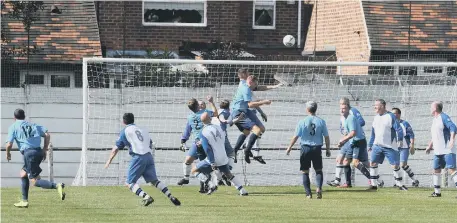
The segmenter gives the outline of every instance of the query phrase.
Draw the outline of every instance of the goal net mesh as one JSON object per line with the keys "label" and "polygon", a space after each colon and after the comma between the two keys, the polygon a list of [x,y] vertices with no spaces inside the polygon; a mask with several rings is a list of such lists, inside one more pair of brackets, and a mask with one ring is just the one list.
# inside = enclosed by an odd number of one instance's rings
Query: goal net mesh
{"label": "goal net mesh", "polygon": [[[409,164],[422,186],[431,187],[431,165],[432,155],[426,155],[424,150],[430,138],[430,128],[432,121],[429,104],[437,99],[444,102],[444,111],[456,121],[457,113],[457,102],[456,67],[449,64],[419,63],[364,64],[363,66],[350,66],[343,63],[321,64],[290,62],[218,61],[193,61],[167,60],[137,60],[133,59],[117,60],[91,59],[87,61],[86,68],[87,76],[84,80],[86,97],[84,103],[85,138],[80,168],[73,185],[124,185],[130,158],[127,150],[121,150],[109,169],[104,169],[104,165],[122,127],[122,116],[126,111],[135,114],[135,123],[148,129],[156,147],[154,153],[157,173],[160,179],[170,185],[175,184],[183,175],[182,164],[187,153],[180,151],[180,139],[190,111],[185,103],[192,97],[204,101],[207,95],[214,95],[217,108],[221,100],[226,99],[231,100],[239,84],[237,69],[245,68],[258,77],[260,85],[271,85],[283,83],[282,87],[272,90],[253,93],[256,99],[272,99],[272,105],[261,107],[269,119],[264,123],[266,130],[259,142],[261,154],[268,164],[263,165],[253,160],[250,165],[239,161],[234,168],[234,174],[243,177],[246,184],[267,186],[272,185],[300,185],[302,181],[299,169],[299,151],[295,150],[287,157],[284,151],[294,133],[297,122],[306,116],[304,103],[309,100],[315,100],[318,104],[317,114],[327,122],[332,146],[332,156],[324,159],[324,181],[334,179],[336,146],[341,137],[339,127],[340,113],[338,100],[342,97],[348,97],[351,101],[351,105],[360,111],[367,123],[363,130],[368,138],[371,133],[371,125],[375,112],[373,108],[374,100],[380,98],[387,101],[387,110],[398,106],[402,111],[402,117],[412,125],[416,136],[416,148],[423,150],[410,157]],[[381,178],[389,185],[393,185],[393,175],[389,164],[386,160],[380,167]],[[240,132],[234,125],[228,131],[230,141],[233,147]],[[368,181],[356,170],[355,185],[366,186]],[[191,177],[191,184],[198,184],[198,180]],[[299,142],[294,148],[299,149]],[[240,152],[239,160],[243,159]],[[189,146],[193,139],[189,139]]]}

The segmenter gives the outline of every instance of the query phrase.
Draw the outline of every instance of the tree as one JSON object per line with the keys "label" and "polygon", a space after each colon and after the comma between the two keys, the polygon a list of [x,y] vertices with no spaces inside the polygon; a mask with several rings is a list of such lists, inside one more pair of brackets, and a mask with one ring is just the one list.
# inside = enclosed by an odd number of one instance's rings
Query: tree
{"label": "tree", "polygon": [[[5,16],[14,19],[20,20],[23,24],[24,28],[27,33],[27,46],[7,46],[7,44],[2,44],[2,57],[10,58],[17,56],[27,56],[27,65],[28,67],[30,54],[35,54],[38,50],[36,45],[30,45],[30,29],[34,22],[39,20],[39,11],[44,10],[44,5],[43,1],[1,1],[1,7],[2,11],[8,10]],[[2,22],[1,30],[2,34],[1,37],[2,43],[7,43],[9,42],[7,30]],[[10,9],[7,9],[6,6],[10,6]],[[2,17],[4,16],[2,13]]]}

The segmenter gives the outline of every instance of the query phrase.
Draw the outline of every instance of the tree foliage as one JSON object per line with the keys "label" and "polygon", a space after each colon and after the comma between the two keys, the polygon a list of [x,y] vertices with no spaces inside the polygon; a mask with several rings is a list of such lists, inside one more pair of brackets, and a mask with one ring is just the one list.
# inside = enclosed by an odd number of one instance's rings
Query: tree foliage
{"label": "tree foliage", "polygon": [[[7,58],[29,56],[30,54],[34,54],[38,51],[38,47],[34,44],[30,44],[30,30],[33,23],[39,20],[39,14],[44,8],[44,1],[1,1],[2,21],[6,21],[3,19],[5,18],[14,19],[22,22],[28,38],[27,43],[19,46],[16,45],[12,46],[7,44],[11,41],[8,36],[8,30],[6,26],[5,22],[2,22],[1,26],[2,56],[3,58]],[[5,14],[2,12],[6,12]]]}

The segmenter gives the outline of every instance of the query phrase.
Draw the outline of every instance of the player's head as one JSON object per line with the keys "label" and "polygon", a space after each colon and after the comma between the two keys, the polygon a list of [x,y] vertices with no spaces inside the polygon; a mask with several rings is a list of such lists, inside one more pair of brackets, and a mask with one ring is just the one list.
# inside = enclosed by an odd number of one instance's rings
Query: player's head
{"label": "player's head", "polygon": [[343,106],[343,104],[348,106],[350,110],[351,106],[350,108],[350,100],[346,97],[342,97],[344,98],[341,98],[339,102],[341,106],[342,104]]}
{"label": "player's head", "polygon": [[195,112],[199,111],[199,105],[198,101],[194,98],[193,98],[189,100],[187,104],[189,109],[195,113]]}
{"label": "player's head", "polygon": [[123,123],[126,125],[133,124],[134,122],[134,115],[131,113],[125,113],[123,116]]}
{"label": "player's head", "polygon": [[377,114],[384,114],[386,111],[386,104],[385,100],[381,99],[377,99],[375,102],[375,106],[374,107]]}
{"label": "player's head", "polygon": [[201,116],[200,118],[203,123],[206,124],[210,124],[211,122],[211,118],[207,112],[204,112]]}
{"label": "player's head", "polygon": [[257,82],[258,80],[256,76],[252,75],[251,75],[247,77],[247,82],[246,82],[248,86],[252,89],[255,89],[257,86]]}
{"label": "player's head", "polygon": [[199,109],[201,110],[206,109],[206,103],[203,101],[198,101]]}
{"label": "player's head", "polygon": [[345,116],[346,118],[349,115],[350,107],[349,105],[344,103],[340,103],[340,111],[341,115]]}
{"label": "player's head", "polygon": [[229,109],[230,105],[230,102],[227,100],[225,99],[221,101],[220,106],[221,109]]}
{"label": "player's head", "polygon": [[431,105],[431,111],[432,115],[436,115],[440,114],[443,110],[443,103],[440,101],[434,101]]}
{"label": "player's head", "polygon": [[237,73],[238,73],[238,78],[239,76],[240,80],[246,80],[249,75],[249,73],[247,69],[245,68],[240,68]]}
{"label": "player's head", "polygon": [[312,101],[308,101],[306,104],[306,109],[308,113],[314,115],[316,113],[317,109],[318,106],[316,102]]}
{"label": "player's head", "polygon": [[23,109],[16,109],[14,112],[14,118],[17,120],[24,120],[25,118],[25,113]]}
{"label": "player's head", "polygon": [[395,115],[398,120],[400,120],[401,116],[401,110],[399,108],[393,107],[391,112]]}

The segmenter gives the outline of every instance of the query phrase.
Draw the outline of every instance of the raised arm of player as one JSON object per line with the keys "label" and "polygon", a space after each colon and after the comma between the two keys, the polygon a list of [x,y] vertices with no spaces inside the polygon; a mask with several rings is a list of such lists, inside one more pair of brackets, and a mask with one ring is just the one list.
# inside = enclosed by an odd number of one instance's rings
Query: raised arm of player
{"label": "raised arm of player", "polygon": [[213,117],[218,117],[218,112],[217,108],[214,103],[213,98],[211,95],[206,97],[208,98],[207,99],[213,112]]}
{"label": "raised arm of player", "polygon": [[351,108],[352,113],[356,118],[358,122],[359,122],[362,127],[364,127],[366,123],[365,124],[365,120],[364,120],[362,115],[361,115],[360,111],[355,108]]}
{"label": "raised arm of player", "polygon": [[348,125],[348,129],[349,133],[341,139],[338,145],[338,147],[341,147],[348,141],[356,135],[356,128],[355,128],[358,121],[354,118],[353,117],[355,116],[351,116],[347,118],[346,121]]}

